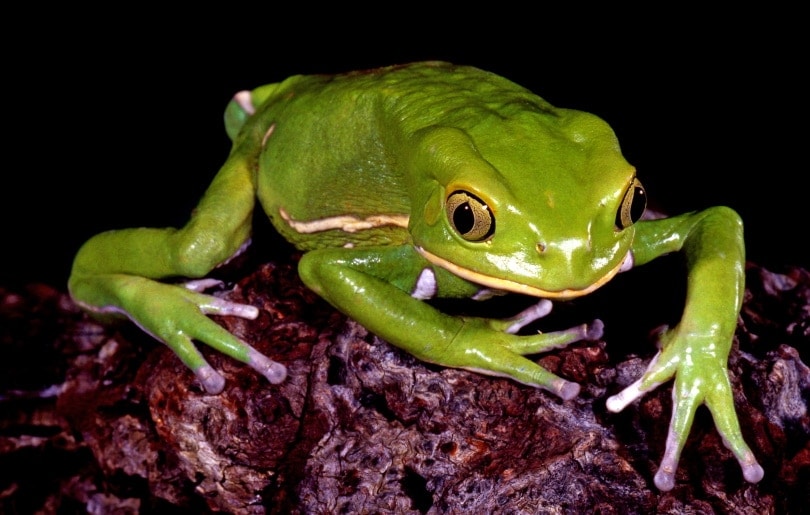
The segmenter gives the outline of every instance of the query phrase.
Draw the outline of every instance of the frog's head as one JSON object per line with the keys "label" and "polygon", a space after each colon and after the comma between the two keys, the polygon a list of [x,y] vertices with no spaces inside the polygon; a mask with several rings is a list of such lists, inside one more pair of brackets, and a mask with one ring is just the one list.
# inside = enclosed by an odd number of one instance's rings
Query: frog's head
{"label": "frog's head", "polygon": [[418,183],[410,185],[415,193],[410,223],[414,244],[425,258],[461,277],[491,288],[551,298],[573,298],[595,290],[633,262],[630,250],[634,235],[634,225],[646,207],[645,194],[633,167],[623,159],[615,135],[608,125],[596,116],[572,110],[554,110],[550,112],[525,112],[510,118],[486,117],[467,128],[432,127],[421,132],[412,164],[417,167]]}

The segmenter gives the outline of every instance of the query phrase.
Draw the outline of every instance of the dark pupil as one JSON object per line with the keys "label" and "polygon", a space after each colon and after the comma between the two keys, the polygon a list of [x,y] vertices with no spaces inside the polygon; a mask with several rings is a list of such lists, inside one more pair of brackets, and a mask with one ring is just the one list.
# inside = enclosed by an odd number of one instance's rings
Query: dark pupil
{"label": "dark pupil", "polygon": [[453,222],[456,228],[461,234],[465,234],[471,231],[474,226],[474,214],[468,202],[465,202],[456,208],[453,214]]}
{"label": "dark pupil", "polygon": [[631,214],[631,220],[634,222],[639,220],[643,214],[646,207],[645,189],[636,186],[634,193],[633,202],[632,200],[630,216]]}

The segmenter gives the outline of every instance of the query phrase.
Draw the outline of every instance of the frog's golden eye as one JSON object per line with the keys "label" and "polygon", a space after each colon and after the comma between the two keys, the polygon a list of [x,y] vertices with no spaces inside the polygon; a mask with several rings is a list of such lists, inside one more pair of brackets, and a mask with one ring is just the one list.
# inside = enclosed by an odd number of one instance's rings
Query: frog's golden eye
{"label": "frog's golden eye", "polygon": [[635,178],[625,193],[616,216],[615,225],[620,230],[629,227],[639,220],[645,211],[647,198],[644,188],[638,179]]}
{"label": "frog's golden eye", "polygon": [[481,199],[466,191],[458,190],[448,195],[445,207],[448,218],[454,230],[458,232],[460,236],[466,240],[476,242],[483,241],[491,237],[495,229],[495,219],[488,206]]}

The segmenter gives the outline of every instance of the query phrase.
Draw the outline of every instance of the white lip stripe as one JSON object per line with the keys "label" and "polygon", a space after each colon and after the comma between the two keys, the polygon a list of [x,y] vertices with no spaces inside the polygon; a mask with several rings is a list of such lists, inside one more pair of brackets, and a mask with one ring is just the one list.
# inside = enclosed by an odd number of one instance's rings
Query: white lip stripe
{"label": "white lip stripe", "polygon": [[557,291],[545,290],[506,279],[489,276],[461,267],[451,262],[432,254],[421,247],[416,247],[417,251],[426,259],[435,265],[439,266],[462,278],[474,283],[501,290],[544,298],[554,298],[569,299],[585,295],[594,291],[606,283],[617,274],[628,259],[632,259],[632,252],[628,252],[627,256],[616,266],[590,285],[582,289],[565,289]]}

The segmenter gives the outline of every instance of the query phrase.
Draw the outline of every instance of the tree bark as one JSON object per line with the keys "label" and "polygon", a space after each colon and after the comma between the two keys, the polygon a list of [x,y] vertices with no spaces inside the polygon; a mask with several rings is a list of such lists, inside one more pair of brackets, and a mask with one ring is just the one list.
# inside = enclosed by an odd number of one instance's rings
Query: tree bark
{"label": "tree bark", "polygon": [[[587,300],[565,304],[531,328],[551,331],[598,317],[606,322],[605,338],[536,357],[543,366],[582,385],[580,397],[566,403],[548,393],[507,380],[425,364],[380,340],[334,310],[299,283],[293,261],[260,265],[219,295],[260,307],[257,321],[217,318],[230,330],[289,368],[288,380],[274,386],[246,366],[203,348],[210,363],[227,377],[225,392],[209,396],[170,351],[129,325],[105,326],[88,318],[73,305],[63,291],[39,284],[22,291],[0,290],[0,369],[0,428],[0,511],[5,513],[85,511],[96,512],[367,513],[796,513],[806,510],[810,480],[810,369],[810,272],[790,267],[777,274],[749,263],[746,298],[728,368],[745,437],[767,473],[760,484],[746,484],[732,455],[724,448],[706,409],[699,410],[677,473],[675,490],[660,493],[651,481],[663,452],[671,405],[671,384],[666,384],[616,415],[605,410],[605,399],[639,377],[656,348],[645,336],[663,323],[676,321],[683,294],[671,270],[653,269],[634,282],[621,277]],[[525,299],[501,299],[471,306],[463,303],[441,307],[508,316]]]}

